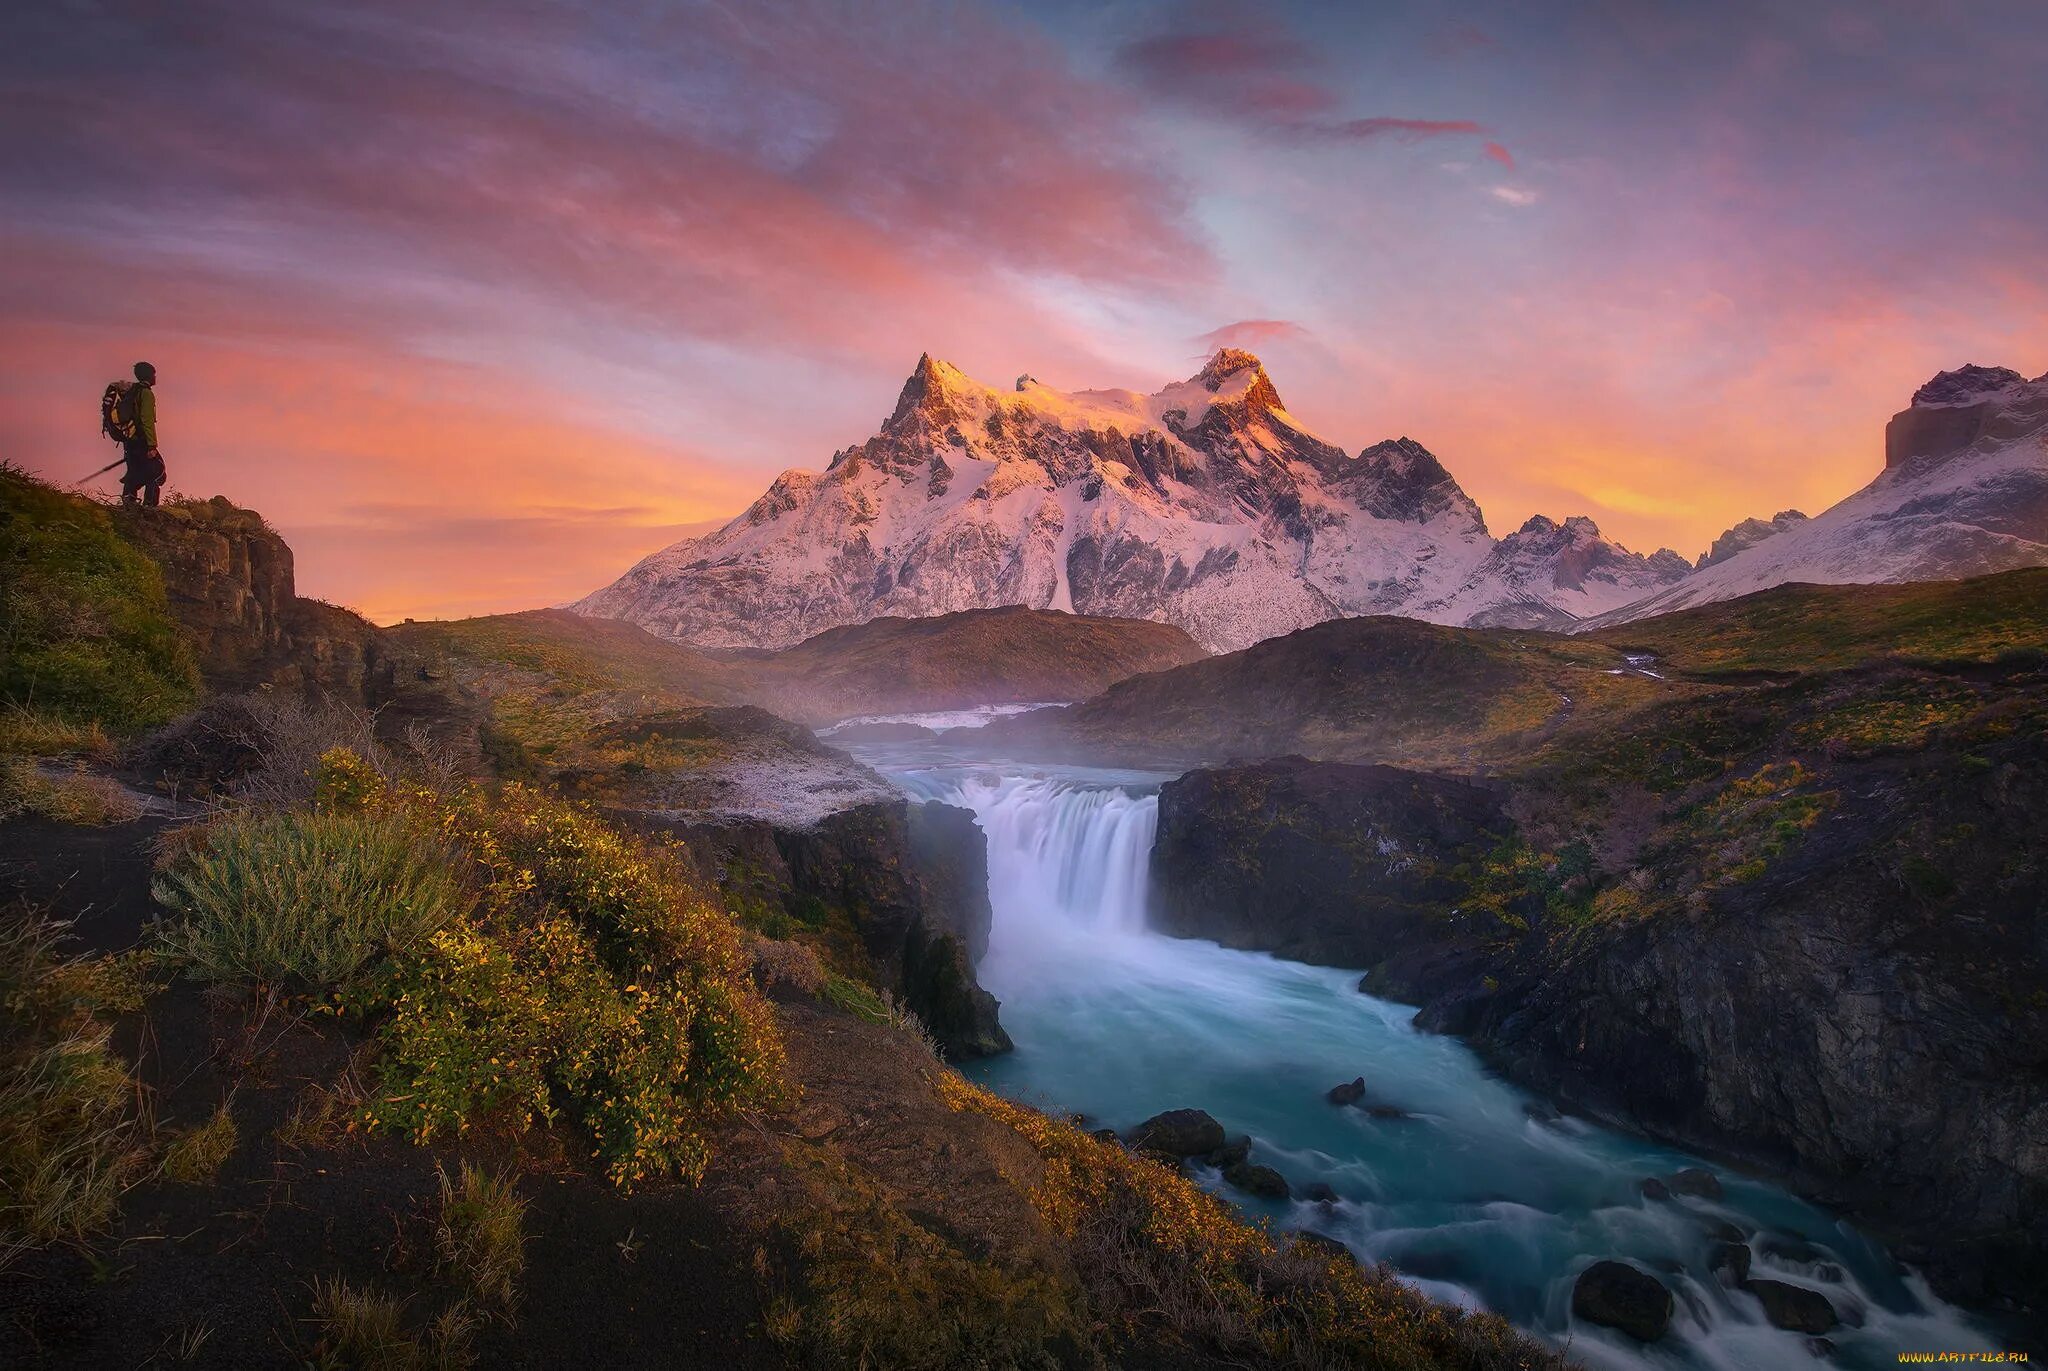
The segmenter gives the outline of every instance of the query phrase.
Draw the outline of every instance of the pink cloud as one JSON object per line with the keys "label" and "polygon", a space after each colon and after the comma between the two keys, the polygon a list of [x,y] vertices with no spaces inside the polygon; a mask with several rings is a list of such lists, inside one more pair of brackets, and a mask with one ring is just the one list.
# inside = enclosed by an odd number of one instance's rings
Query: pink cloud
{"label": "pink cloud", "polygon": [[1138,38],[1120,50],[1117,62],[1156,95],[1211,116],[1221,116],[1252,125],[1267,134],[1298,140],[1401,140],[1483,133],[1478,122],[1382,116],[1344,119],[1335,114],[1343,102],[1337,91],[1319,77],[1317,55],[1282,29],[1278,18],[1268,17],[1260,28],[1220,27],[1190,32],[1177,31]]}
{"label": "pink cloud", "polygon": [[1295,322],[1278,319],[1246,319],[1227,324],[1202,335],[1196,339],[1205,356],[1221,348],[1231,347],[1253,350],[1276,343],[1290,343],[1309,340],[1309,331]]}
{"label": "pink cloud", "polygon": [[1516,161],[1508,149],[1498,142],[1489,141],[1483,145],[1482,154],[1511,172],[1516,171]]}

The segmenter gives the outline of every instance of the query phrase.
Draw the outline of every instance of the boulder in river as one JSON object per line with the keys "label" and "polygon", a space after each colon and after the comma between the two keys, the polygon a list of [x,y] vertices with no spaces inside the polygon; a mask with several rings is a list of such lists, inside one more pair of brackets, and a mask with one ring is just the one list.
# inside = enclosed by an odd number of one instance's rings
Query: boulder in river
{"label": "boulder in river", "polygon": [[1251,1138],[1247,1135],[1225,1145],[1207,1155],[1204,1160],[1207,1164],[1220,1170],[1227,1170],[1248,1160],[1251,1149]]}
{"label": "boulder in river", "polygon": [[1613,1260],[1600,1260],[1581,1272],[1573,1288],[1572,1316],[1592,1323],[1619,1330],[1644,1343],[1655,1341],[1667,1331],[1675,1304],[1670,1290],[1655,1277],[1630,1264]]}
{"label": "boulder in river", "polygon": [[1654,1201],[1662,1201],[1671,1199],[1671,1190],[1660,1178],[1650,1177],[1642,1180],[1639,1184],[1639,1189],[1646,1199]]}
{"label": "boulder in river", "polygon": [[1721,1278],[1724,1284],[1740,1288],[1748,1279],[1752,1264],[1752,1253],[1747,1244],[1741,1242],[1721,1241],[1710,1246],[1707,1262],[1708,1269]]}
{"label": "boulder in river", "polygon": [[1145,1120],[1130,1131],[1126,1139],[1132,1148],[1178,1158],[1203,1155],[1222,1149],[1225,1144],[1224,1130],[1219,1122],[1203,1110],[1185,1108],[1166,1111]]}
{"label": "boulder in river", "polygon": [[1316,1181],[1306,1186],[1302,1197],[1311,1202],[1323,1205],[1334,1205],[1340,1197],[1326,1182]]}
{"label": "boulder in river", "polygon": [[1360,1076],[1347,1083],[1340,1084],[1331,1088],[1327,1093],[1327,1098],[1331,1104],[1341,1106],[1355,1105],[1364,1097],[1366,1089],[1364,1079]]}
{"label": "boulder in river", "polygon": [[1719,1201],[1723,1196],[1723,1190],[1720,1182],[1714,1174],[1702,1168],[1687,1168],[1674,1173],[1666,1182],[1672,1192]]}
{"label": "boulder in river", "polygon": [[1744,1287],[1761,1301],[1766,1318],[1777,1328],[1817,1335],[1826,1333],[1838,1326],[1840,1320],[1831,1302],[1819,1292],[1784,1282],[1755,1278]]}
{"label": "boulder in river", "polygon": [[1290,1199],[1291,1189],[1283,1175],[1273,1168],[1244,1161],[1231,1166],[1223,1172],[1225,1180],[1233,1186],[1255,1196],[1276,1199]]}

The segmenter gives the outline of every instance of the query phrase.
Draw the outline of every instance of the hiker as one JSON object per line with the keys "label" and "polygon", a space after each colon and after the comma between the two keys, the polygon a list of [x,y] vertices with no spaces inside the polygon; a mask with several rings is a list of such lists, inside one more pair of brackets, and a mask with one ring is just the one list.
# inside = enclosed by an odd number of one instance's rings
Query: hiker
{"label": "hiker", "polygon": [[125,435],[121,438],[125,465],[121,483],[122,504],[135,504],[139,490],[143,506],[153,507],[159,504],[159,494],[166,477],[166,467],[157,446],[156,411],[153,388],[156,380],[156,370],[149,362],[137,362],[132,369],[137,383],[126,392],[127,415],[132,425],[132,436]]}

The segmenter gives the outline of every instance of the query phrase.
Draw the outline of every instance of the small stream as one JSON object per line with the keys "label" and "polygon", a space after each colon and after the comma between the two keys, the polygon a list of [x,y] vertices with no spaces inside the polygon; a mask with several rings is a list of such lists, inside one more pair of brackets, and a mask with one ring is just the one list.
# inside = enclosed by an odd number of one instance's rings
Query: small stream
{"label": "small stream", "polygon": [[[1147,876],[1161,775],[1005,762],[971,755],[955,733],[944,741],[856,748],[913,795],[971,808],[988,838],[994,924],[980,979],[998,997],[1016,1052],[978,1065],[973,1074],[1004,1095],[1122,1129],[1166,1108],[1200,1107],[1254,1142],[1253,1159],[1285,1174],[1298,1196],[1315,1181],[1336,1192],[1335,1202],[1261,1201],[1235,1191],[1204,1167],[1196,1177],[1248,1211],[1337,1238],[1437,1298],[1497,1312],[1597,1368],[1895,1367],[1900,1351],[1991,1350],[1996,1342],[1853,1228],[1777,1187],[1716,1167],[1723,1197],[1646,1200],[1638,1183],[1704,1163],[1680,1152],[1568,1117],[1489,1074],[1462,1042],[1414,1030],[1411,1008],[1358,993],[1358,975],[1146,932]],[[1672,1330],[1652,1347],[1570,1317],[1571,1284],[1585,1265],[1612,1256],[1654,1271],[1677,1297]],[[1756,1256],[1753,1274],[1823,1291],[1843,1317],[1826,1360],[1817,1362],[1807,1336],[1769,1326],[1754,1295],[1727,1287],[1705,1264],[1716,1229],[1739,1228]],[[1331,1106],[1325,1091],[1362,1074],[1374,1110]]]}

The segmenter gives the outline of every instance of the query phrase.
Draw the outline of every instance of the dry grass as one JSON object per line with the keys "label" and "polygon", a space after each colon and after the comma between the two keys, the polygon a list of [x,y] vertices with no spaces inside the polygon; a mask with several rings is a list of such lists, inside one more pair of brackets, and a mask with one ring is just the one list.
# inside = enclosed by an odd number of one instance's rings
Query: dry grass
{"label": "dry grass", "polygon": [[0,820],[22,813],[63,824],[95,827],[131,821],[143,812],[141,802],[116,781],[77,768],[67,773],[46,773],[30,757],[0,755]]}
{"label": "dry grass", "polygon": [[339,1278],[317,1280],[314,1287],[313,1320],[319,1332],[311,1363],[323,1371],[466,1371],[475,1364],[474,1340],[475,1322],[461,1302],[451,1305],[416,1333],[407,1327],[406,1302],[371,1288],[360,1289]]}
{"label": "dry grass", "polygon": [[505,1315],[516,1305],[518,1281],[524,1270],[523,1224],[527,1203],[519,1194],[513,1173],[489,1173],[465,1161],[459,1166],[459,1181],[440,1170],[441,1211],[436,1223],[435,1244],[442,1270],[455,1278],[479,1304]]}
{"label": "dry grass", "polygon": [[148,1124],[140,1088],[110,1046],[110,1015],[139,1006],[143,991],[129,968],[110,959],[72,960],[58,951],[66,927],[17,910],[0,914],[0,1093],[0,1265],[19,1251],[61,1240],[83,1238],[112,1220],[121,1196],[146,1164]]}
{"label": "dry grass", "polygon": [[239,1132],[228,1103],[224,1102],[206,1122],[180,1133],[165,1151],[160,1171],[166,1179],[183,1184],[212,1184],[239,1141]]}

